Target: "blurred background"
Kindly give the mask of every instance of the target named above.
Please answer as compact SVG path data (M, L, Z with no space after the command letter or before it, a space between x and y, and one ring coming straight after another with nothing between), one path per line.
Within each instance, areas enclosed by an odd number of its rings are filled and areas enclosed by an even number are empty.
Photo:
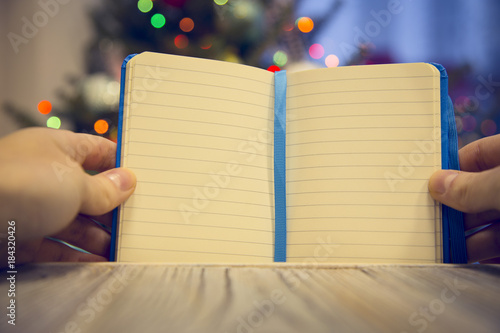
M438 62L446 67L450 78L450 95L454 103L460 146L482 137L500 133L500 1L490 0L230 0L46 0L27 1L0 0L0 30L2 35L0 52L0 137L25 126L45 126L98 134L116 141L120 69L123 59L129 54L145 50L238 62L274 71L280 69L292 70L365 64L412 62Z

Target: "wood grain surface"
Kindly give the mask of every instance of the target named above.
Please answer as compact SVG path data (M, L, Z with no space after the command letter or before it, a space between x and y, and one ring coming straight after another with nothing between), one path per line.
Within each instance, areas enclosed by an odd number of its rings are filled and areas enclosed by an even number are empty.
M440 265L412 266L390 265L284 265L247 266L93 263L89 264L32 264L21 267L16 275L16 326L8 325L6 315L8 282L6 270L2 271L0 290L3 299L0 332L222 332L252 333L257 332L500 332L500 266L486 265Z

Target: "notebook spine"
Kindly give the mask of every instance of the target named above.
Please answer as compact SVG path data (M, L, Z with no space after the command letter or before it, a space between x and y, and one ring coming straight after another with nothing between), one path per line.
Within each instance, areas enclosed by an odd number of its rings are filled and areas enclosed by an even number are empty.
M123 166L121 160L123 144L124 139L127 143L128 141L128 128L125 129L126 137L124 138L124 127L128 123L124 117L124 108L130 106L130 93L127 97L125 94L125 83L130 74L127 70L127 63L137 54L132 54L124 59L121 69L120 92L118 128L117 140L116 157L115 167L119 167ZM119 245L120 240L118 227L117 223L121 210L121 205L113 210L112 227L109 261L117 261L117 256L116 249ZM125 104L125 97L128 99Z

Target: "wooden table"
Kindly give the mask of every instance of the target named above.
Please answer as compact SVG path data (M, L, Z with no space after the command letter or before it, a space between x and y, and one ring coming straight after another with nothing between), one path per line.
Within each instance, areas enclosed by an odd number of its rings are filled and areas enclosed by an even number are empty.
M16 326L9 325L6 318L8 301L6 296L10 285L3 270L0 291L2 296L0 332L216 332L220 333L293 332L500 332L500 266L486 265L427 265L423 266L371 265L331 265L301 266L285 264L279 265L249 266L93 263L89 264L30 264L18 269L15 282Z

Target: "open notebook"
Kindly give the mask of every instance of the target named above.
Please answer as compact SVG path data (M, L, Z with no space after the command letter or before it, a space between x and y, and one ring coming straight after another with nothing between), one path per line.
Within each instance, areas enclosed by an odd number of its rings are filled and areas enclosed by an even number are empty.
M133 169L138 179L136 191L117 211L113 232L112 258L119 261L168 262L259 263L278 261L326 263L429 263L450 262L450 246L463 247L463 227L450 233L449 216L428 194L427 185L430 176L436 169L452 167L449 155L456 151L456 142L453 138L454 124L448 100L446 75L443 67L423 63L342 67L291 73L269 71L242 65L210 60L145 52L126 59L122 69L119 140L116 165ZM459 214L455 226L460 226Z

